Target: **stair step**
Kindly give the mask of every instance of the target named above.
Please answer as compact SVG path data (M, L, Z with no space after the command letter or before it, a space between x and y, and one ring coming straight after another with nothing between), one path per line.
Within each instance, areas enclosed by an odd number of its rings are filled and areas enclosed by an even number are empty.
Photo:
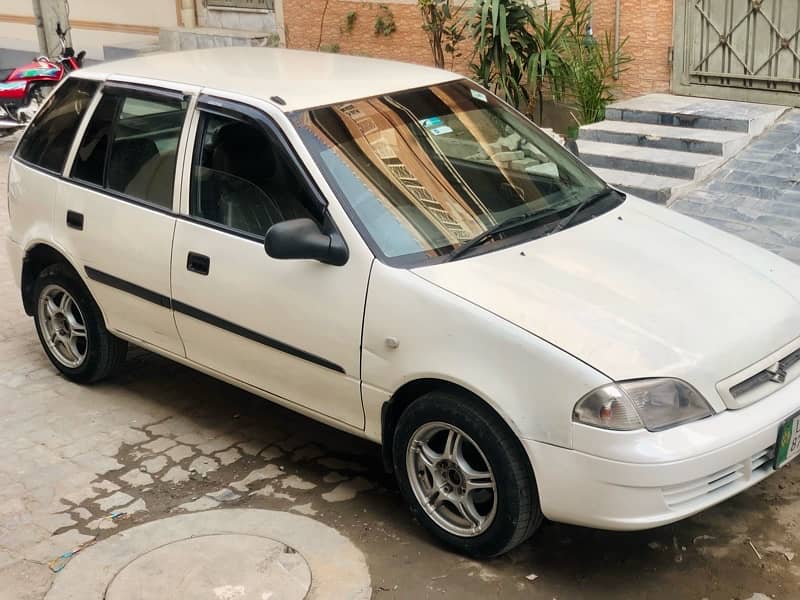
M778 106L720 100L692 98L665 94L651 94L610 104L606 112L606 120L635 122L700 129L708 129L746 133L753 135L758 135L784 113L788 108Z
M715 155L727 157L731 156L746 146L750 138L747 134L727 131L677 127L624 121L605 121L580 127L580 139L610 143Z
M718 167L725 160L719 156L678 151L607 143L588 140L577 140L580 158L589 166L602 168L637 172L666 177L685 179L702 179Z
M591 168L605 182L613 186L638 197L655 203L666 204L672 195L694 184L690 180L650 175L643 173L600 168Z

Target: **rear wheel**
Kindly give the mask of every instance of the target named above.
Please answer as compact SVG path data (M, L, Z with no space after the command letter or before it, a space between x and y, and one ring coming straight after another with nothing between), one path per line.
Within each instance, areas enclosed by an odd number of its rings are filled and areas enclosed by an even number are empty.
M436 538L460 552L477 557L492 557L506 552L532 535L542 521L535 481L527 457L515 436L495 413L470 397L443 392L431 392L414 401L400 416L393 442L394 467L401 490L414 515Z
M48 357L55 367L71 380L78 382L89 382L98 380L112 373L124 360L128 344L112 335L106 328L99 308L84 285L71 270L63 265L54 265L44 269L39 275L34 286L35 309L34 314L35 325L42 345Z

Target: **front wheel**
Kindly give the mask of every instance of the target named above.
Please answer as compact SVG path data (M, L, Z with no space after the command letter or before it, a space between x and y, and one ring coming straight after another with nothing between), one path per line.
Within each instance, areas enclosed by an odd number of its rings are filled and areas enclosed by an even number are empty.
M504 553L530 537L542 521L535 481L528 459L515 436L495 413L471 397L442 392L431 392L414 401L400 416L393 442L393 460L400 488L413 513L423 526L438 539L461 553L480 558L487 558Z

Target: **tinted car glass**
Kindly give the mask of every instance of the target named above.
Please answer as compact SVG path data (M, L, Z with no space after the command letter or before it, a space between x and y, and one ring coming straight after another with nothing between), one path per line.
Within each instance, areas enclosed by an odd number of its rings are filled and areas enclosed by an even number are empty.
M391 265L412 266L447 258L459 249L481 239L489 231L506 223L525 220L526 224L490 239L500 239L503 243L541 234L606 188L603 182L558 144L504 104L464 80L296 112L292 116L296 129L326 178L376 254ZM563 221L570 226L611 209L621 201L617 194L581 212L581 220Z
M104 185L105 162L112 131L112 125L116 115L121 98L117 96L110 96L106 95L99 102L88 125L74 160L72 170L72 177L100 186Z
M98 104L84 135L73 166L72 177L85 181L164 208L172 208L173 188L178 144L186 112L186 104L177 100L154 100L120 96L113 94L104 96Z
M108 188L138 199L167 208L172 208L173 186L178 144L185 115L185 108L181 101L165 100L154 101L128 97L124 99L114 130L114 138L109 159L107 178Z
M272 224L290 219L313 218L307 207L311 205L306 190L299 182L282 151L258 126L228 117L208 114L204 116L198 135L200 144L193 161L190 214L208 221L218 223L254 236L263 236Z
M75 78L67 80L49 99L27 131L20 142L17 156L23 160L55 173L61 172L74 137L83 116L98 86L97 82Z

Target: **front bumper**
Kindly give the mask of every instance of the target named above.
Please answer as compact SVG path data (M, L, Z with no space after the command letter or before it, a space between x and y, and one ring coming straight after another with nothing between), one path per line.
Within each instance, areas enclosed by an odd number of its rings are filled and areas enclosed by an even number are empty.
M726 411L709 418L662 432L609 432L576 425L575 450L524 439L537 479L542 510L549 519L560 522L612 530L640 530L659 526L680 520L714 505L754 485L774 472L775 445L780 424L800 410L800 380L796 380L762 401L743 409ZM609 442L603 447L598 441L604 438ZM592 453L585 452L585 447L591 447Z

